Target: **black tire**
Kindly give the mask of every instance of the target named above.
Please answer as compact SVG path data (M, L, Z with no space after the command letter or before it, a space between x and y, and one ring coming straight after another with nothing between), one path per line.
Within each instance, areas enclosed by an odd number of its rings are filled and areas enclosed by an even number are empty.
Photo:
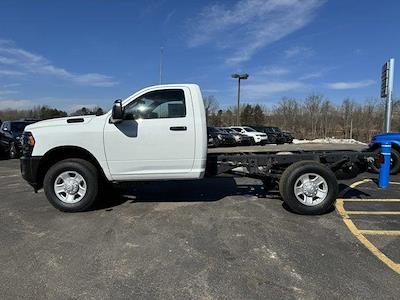
M87 210L97 199L99 194L99 178L97 169L88 161L81 159L66 159L57 163L50 168L45 175L43 186L47 198L52 205L59 210L65 212L78 212ZM67 203L60 200L57 196L54 190L54 183L58 176L65 171L72 171L76 172L82 176L86 182L86 193L80 201L75 203Z
M18 158L18 152L17 150L14 142L11 142L9 147L9 151L8 155L10 159L13 159Z
M393 175L394 175L400 172L400 152L396 149L391 148L391 167L390 174ZM379 173L379 170L380 166L375 160L374 164L371 165L371 168L374 173ZM380 154L381 152L381 148L378 148L373 151L376 154Z
M327 167L319 162L311 161L300 161L289 166L283 173L280 179L279 186L279 190L282 197L287 206L293 211L300 214L309 215L323 214L331 210L338 195L338 183L334 173ZM299 201L296 196L294 190L296 182L301 176L308 173L314 173L322 177L326 182L328 189L325 199L320 203L313 206L306 205Z

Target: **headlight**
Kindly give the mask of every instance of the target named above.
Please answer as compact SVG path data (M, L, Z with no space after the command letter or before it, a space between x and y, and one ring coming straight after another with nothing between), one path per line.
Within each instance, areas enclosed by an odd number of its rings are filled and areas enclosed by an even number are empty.
M35 143L35 140L31 132L24 132L22 136L22 150L23 156L29 156L32 154Z

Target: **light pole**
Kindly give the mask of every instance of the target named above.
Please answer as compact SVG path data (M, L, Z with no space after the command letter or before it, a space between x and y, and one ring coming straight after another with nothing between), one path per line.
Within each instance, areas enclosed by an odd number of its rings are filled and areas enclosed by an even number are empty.
M249 75L247 73L239 74L236 73L231 75L233 79L238 79L238 86L237 103L237 112L236 121L236 125L240 125L240 84L241 80L245 80L248 79Z
M163 66L163 61L164 47L160 47L160 56L159 73L159 83L161 86L162 82L162 78Z

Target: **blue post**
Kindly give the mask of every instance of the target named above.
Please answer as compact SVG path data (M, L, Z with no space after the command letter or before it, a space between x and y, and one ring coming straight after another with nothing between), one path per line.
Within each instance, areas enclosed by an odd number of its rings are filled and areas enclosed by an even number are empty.
M380 167L379 176L379 187L384 189L388 187L389 186L390 174L391 153L391 143L382 143L381 146L381 154L383 155L384 161L381 165Z

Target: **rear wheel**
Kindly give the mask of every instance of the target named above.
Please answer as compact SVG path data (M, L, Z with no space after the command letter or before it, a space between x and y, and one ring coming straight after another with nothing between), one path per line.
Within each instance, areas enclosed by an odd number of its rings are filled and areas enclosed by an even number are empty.
M400 152L397 150L392 148L391 151L391 157L390 174L394 175L395 174L399 173L400 169ZM373 165L371 167L374 172L378 173L380 168L380 166L378 162L376 160ZM374 150L374 153L379 154L381 153L381 148L379 148Z
M284 201L291 210L300 214L322 214L328 212L332 207L338 195L338 184L334 173L327 167L319 162L311 161L303 161L292 164L284 171L279 182L279 190Z
M85 160L81 159L67 159L59 162L51 167L46 173L43 184L45 193L50 203L56 208L65 212L74 212L83 211L89 208L96 200L99 194L99 181L97 169L92 164Z

